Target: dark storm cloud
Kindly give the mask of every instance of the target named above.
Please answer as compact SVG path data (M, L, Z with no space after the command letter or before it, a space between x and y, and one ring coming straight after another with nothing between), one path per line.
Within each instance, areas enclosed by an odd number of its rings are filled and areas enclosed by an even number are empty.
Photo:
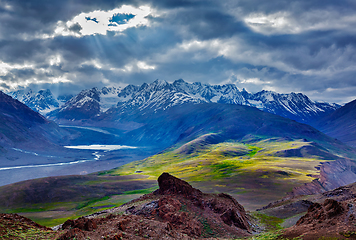
M44 0L33 1L17 0L6 1L0 0L0 84L2 88L8 88L14 85L35 87L38 80L38 86L57 88L65 92L67 86L72 90L110 84L140 84L153 81L158 78L170 81L181 78L191 82L198 81L215 84L232 82L251 91L257 91L263 88L284 92L303 91L315 99L342 102L342 98L336 95L348 88L356 90L356 32L353 27L356 22L354 18L356 5L355 1L307 0L288 1L284 0L228 0L224 1L212 0L208 1L188 0L107 0L103 1L89 0L72 1ZM126 29L121 32L111 29L105 34L82 34L85 27L77 22L66 23L82 13L89 13L95 11L110 11L124 5L130 5L137 8L144 5L150 6L153 12L145 18L149 23ZM128 19L117 21L122 26L136 14L125 13ZM99 19L94 16L84 15L94 24L99 23ZM351 91L344 91L348 98L355 97Z
M233 16L226 14L214 9L204 9L190 9L180 12L180 14L171 19L171 24L173 25L177 24L178 25L186 26L190 33L194 35L200 39L206 39L217 38L230 37L236 34L249 33L251 32L243 22L235 20Z
M142 4L148 4L154 7L154 8L163 9L185 9L201 7L208 7L216 5L210 1L200 0L139 0L138 2Z
M328 9L328 10L333 9L341 10L341 14L344 11L352 11L356 4L353 0L342 0L338 1L330 0L312 0L314 1L306 0L299 0L295 1L285 0L273 0L269 1L251 0L228 0L223 2L223 6L224 5L233 9L238 8L242 9L244 13L260 12L269 13L274 13L278 11L283 11L287 10L294 14L298 15L307 11L313 10Z
M73 32L77 33L81 32L79 31L82 30L82 26L81 28L80 24L77 23L73 25L74 26L69 27L69 30Z

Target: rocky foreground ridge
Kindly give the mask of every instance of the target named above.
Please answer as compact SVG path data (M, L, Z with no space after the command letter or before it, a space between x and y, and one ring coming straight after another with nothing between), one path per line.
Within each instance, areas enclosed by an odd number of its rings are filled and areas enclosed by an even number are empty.
M5 218L0 218L0 227L5 221L11 221L7 225L16 226L22 222L26 222L27 226L20 226L22 230L27 229L35 233L32 238L24 233L25 239L56 239L60 240L75 239L108 239L112 240L121 239L192 239L215 238L228 238L247 237L251 235L252 227L250 220L243 207L233 198L229 195L223 193L219 194L206 194L197 189L193 188L190 184L167 173L163 173L158 179L159 189L118 207L100 212L73 220L68 220L63 224L52 231L35 223L30 220L15 214L6 214ZM0 229L0 238L5 237L16 239L20 230L16 227L12 232L7 228Z
M223 193L219 194L209 194L203 193L186 182L164 172L158 179L159 189L127 203L121 206L76 219L67 221L53 230L39 225L32 221L16 214L0 214L0 239L56 239L60 240L75 239L104 239L108 240L127 239L225 239L248 238L255 239L257 232L262 229L254 224L259 222L253 217L247 214L242 206L231 196ZM267 239L356 239L356 183L342 187L316 195L300 197L273 203L261 210L265 214L283 219L291 219L299 216L291 227L276 232L274 236Z
M65 231L58 239L62 240L75 238L78 239L104 239L142 239L146 238L153 239L196 239L213 237L226 238L232 238L243 237L251 235L251 225L249 218L244 209L236 200L229 195L225 194L206 194L194 188L186 182L175 177L167 173L163 173L158 179L159 189L138 199L136 199L120 207L112 209L89 216L80 218L76 220L68 220L60 227Z

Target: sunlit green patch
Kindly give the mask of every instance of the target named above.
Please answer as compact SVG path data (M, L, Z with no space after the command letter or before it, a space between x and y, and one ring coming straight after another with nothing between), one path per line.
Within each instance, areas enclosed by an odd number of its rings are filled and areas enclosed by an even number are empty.
M77 203L73 202L56 202L54 203L46 203L32 204L27 207L15 208L11 209L7 209L3 212L8 213L34 213L48 211L69 211L77 207Z
M104 201L110 199L110 196L105 196L105 197L98 199L91 199L88 201L83 202L78 204L76 208L76 209L80 210L78 209L83 209L81 208L87 207L94 204L98 202Z
M43 216L36 218L38 217L30 217L32 220L41 225L49 227L53 227L61 224L70 219L75 219L79 217L77 215L73 215L71 216L70 216L62 218L51 218L41 217Z
M122 194L126 195L139 194L148 194L158 189L158 186L156 186L151 188L145 189L134 190L128 191L126 191Z
M218 179L223 178L229 176L233 173L238 171L239 169L250 166L250 165L254 165L254 161L250 160L236 159L231 159L227 160L224 160L210 165L207 167L211 168L211 173L213 174L212 179Z
M281 237L282 233L279 231L275 231L277 232L268 232L253 236L249 238L246 239L257 240L275 240L279 239L280 240L284 240Z
M283 227L280 225L283 223L283 219L282 219L264 214L258 212L254 212L253 215L257 220L265 229L267 231L274 231L281 230Z
M248 146L251 151L247 154L247 156L252 157L259 151L259 150L264 149L259 147L246 144L246 146Z

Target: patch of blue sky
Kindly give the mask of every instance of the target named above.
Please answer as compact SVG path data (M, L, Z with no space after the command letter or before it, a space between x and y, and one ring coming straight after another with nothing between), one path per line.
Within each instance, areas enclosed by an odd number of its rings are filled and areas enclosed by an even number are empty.
M135 15L133 14L128 14L121 13L113 15L113 17L108 21L112 24L116 23L117 24L125 24L131 19L135 17Z
M97 19L95 18L86 17L84 18L88 21L92 21L98 23L99 23Z

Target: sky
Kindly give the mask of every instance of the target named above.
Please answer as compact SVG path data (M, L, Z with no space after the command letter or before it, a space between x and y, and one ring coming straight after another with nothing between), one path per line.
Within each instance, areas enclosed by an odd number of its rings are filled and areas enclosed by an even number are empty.
M270 90L282 93L301 92L309 96L312 100L341 103L346 103L356 98L356 1L352 0L207 0L107 0L100 1L89 0L0 0L0 90L9 91L25 88L39 89L48 87L55 94L73 94L87 88L109 86L123 87L129 84L139 85L159 79L171 82L177 79L183 79L188 82L199 82L213 84L223 84L232 83L251 92Z

